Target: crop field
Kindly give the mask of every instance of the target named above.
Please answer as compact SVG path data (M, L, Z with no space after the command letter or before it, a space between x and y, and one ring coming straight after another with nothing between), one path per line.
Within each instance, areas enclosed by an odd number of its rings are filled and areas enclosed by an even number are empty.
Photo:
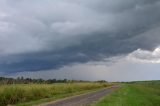
M64 83L46 84L18 84L4 85L0 85L0 106L14 105L12 104L16 105L14 104L21 106L33 105L32 104L33 101L33 104L40 102L50 101L56 99L65 97L77 94L84 92L88 92L89 91L98 89L103 88L109 86L110 86L110 84L104 83L88 83L85 82L81 83Z
M122 84L121 88L118 90L109 95L108 95L100 100L96 105L97 106L160 106L160 81L144 81L140 82L135 82Z

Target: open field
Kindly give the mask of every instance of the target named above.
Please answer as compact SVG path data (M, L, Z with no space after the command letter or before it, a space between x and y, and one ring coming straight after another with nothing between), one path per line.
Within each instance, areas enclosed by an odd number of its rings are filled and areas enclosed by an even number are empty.
M135 82L124 84L122 84L122 87L118 90L117 91L112 93L113 94L108 95L100 100L96 105L97 106L160 106L160 81L146 81L144 82Z
M36 103L54 100L60 98L62 98L68 96L75 95L81 93L90 91L105 87L110 86L110 84L104 83L59 83L55 84L20 84L4 85L0 85L0 106L5 106L9 104L15 104L23 106L26 105L32 105L35 103ZM29 102L37 101L38 99L38 102L31 103Z
M100 89L100 93L98 93L98 89L105 88L113 85L114 84L102 82L104 83L86 82L82 82L80 83L64 83L44 84L18 84L4 85L0 85L0 106L7 106L8 104L16 106L30 106L47 102L50 102L58 99L72 96L93 91L97 91L96 95L102 94ZM119 82L120 88L116 90L112 93L102 98L97 102L92 106L160 106L160 81L138 81L140 82L120 83ZM65 103L68 103L73 104L77 102L80 102L79 99L73 101L69 99L71 101L64 100L68 102ZM90 96L92 97L86 96L82 97L82 101L87 100L88 104L89 103L87 99L88 98L95 97L96 96ZM85 94L87 95L91 95L95 93L89 93L91 94ZM97 98L96 98L96 102L99 99ZM111 91L105 91L106 93ZM80 98L81 96L77 97L75 98ZM103 94L105 95L105 93L102 93ZM99 98L102 97L101 95Z

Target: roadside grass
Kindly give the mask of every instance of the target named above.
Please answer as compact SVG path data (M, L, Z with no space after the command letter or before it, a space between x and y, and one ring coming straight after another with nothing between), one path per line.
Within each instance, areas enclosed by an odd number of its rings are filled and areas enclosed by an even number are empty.
M131 84L123 84L121 88L118 90L103 98L98 102L97 101L96 106L160 106L160 81L152 81L148 82L138 82Z
M14 104L18 106L31 106L31 105L40 103L57 99L57 98L61 98L73 95L78 94L89 91L106 87L111 85L112 84L102 83L58 83L54 84L22 84L4 85L0 85L0 106L14 105L12 104Z

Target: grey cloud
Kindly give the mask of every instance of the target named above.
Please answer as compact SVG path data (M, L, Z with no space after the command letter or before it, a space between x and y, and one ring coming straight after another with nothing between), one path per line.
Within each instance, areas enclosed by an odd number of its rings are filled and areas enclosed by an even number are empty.
M37 78L51 79L49 78L63 79L65 78L70 79L87 80L91 80L93 81L98 80L117 81L128 81L147 80L159 80L160 76L160 72L159 70L160 66L159 64L155 64L145 63L147 64L141 63L136 63L129 60L127 60L123 57L115 57L116 62L118 58L118 62L115 63L117 64L112 64L108 65L108 62L89 62L85 64L77 64L66 66L60 69L54 69L36 72L24 72L16 73L9 76L15 77L24 75L22 76L26 77Z
M7 73L23 71L40 71L38 70L57 68L73 63L78 62L85 62L93 60L96 61L102 60L105 58L114 56L127 54L139 48L150 50L159 45L159 37L157 29L159 28L160 22L160 0L130 0L84 0L72 0L68 1L64 0L59 1L51 0L40 1L38 0L30 1L32 0L2 0L0 3L0 57L2 58L0 61L0 69ZM153 32L151 37L151 32Z

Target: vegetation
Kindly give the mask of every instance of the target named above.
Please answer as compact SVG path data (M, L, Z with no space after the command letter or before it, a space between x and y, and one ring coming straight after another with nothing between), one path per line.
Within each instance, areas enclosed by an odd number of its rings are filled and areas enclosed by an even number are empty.
M88 81L77 80L73 80L61 79L63 80L51 79L46 80L42 79L39 79L25 78L23 76L19 77L15 78L17 79L11 78L0 77L0 84L46 84L59 83L74 82L90 82ZM106 82L104 81L97 81L100 82Z
M27 78L19 77L17 79L0 77L0 106L14 105L19 106L32 106L30 105L51 101L57 99L66 97L83 93L91 91L109 86L114 85L112 84L107 82L102 80L103 81L98 81L92 82L86 81L66 80L68 79L60 80L52 79L48 80L36 79ZM137 81L133 82L125 82L117 83L121 85L121 88L103 98L94 105L99 106L160 106L160 81Z
M6 84L0 85L0 106L6 106L9 104L20 104L32 101L35 101L48 98L52 98L52 100L54 99L63 97L73 95L77 93L83 92L86 91L93 90L109 86L111 85L105 82L79 82L75 83L71 82L66 82L68 83L63 83L45 84ZM22 105L24 106L24 104Z
M160 106L160 81L139 81L141 82L136 82L124 83L121 88L122 89L117 90L117 91L112 93L112 94L105 97L99 101L96 105L97 106Z

